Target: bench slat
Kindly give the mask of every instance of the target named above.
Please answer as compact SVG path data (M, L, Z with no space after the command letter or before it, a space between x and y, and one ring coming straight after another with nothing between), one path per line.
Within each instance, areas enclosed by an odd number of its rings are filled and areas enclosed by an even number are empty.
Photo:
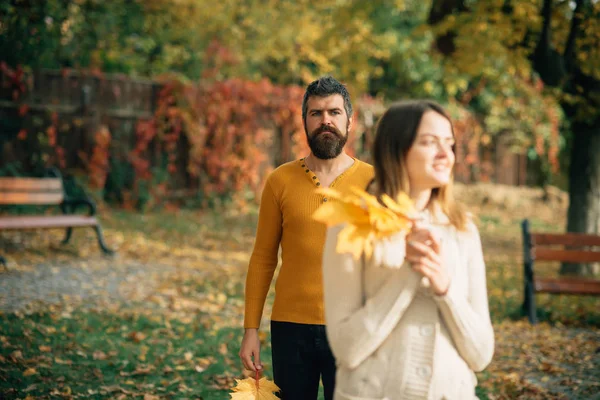
M9 204L11 205L16 204L43 205L60 204L64 198L64 194L61 192L36 193L30 192L0 192L0 204Z
M59 178L22 178L4 177L0 177L0 191L14 191L18 192L37 191L62 191L62 180Z
M578 263L585 263L600 262L600 252L589 251L565 250L558 250L536 247L538 248L534 248L534 259L537 261L554 261Z
M562 293L567 294L590 295L600 295L600 281L589 280L573 278L552 279L542 278L535 278L534 283L535 291L537 292L561 294Z
M536 246L553 245L560 245L576 247L596 246L600 246L600 236L593 235L589 234L577 233L553 234L547 234L531 233L532 245Z
M73 227L94 226L98 224L97 220L95 216L77 215L49 215L45 216L12 216L6 217L0 216L0 230L34 229L41 228L56 228Z

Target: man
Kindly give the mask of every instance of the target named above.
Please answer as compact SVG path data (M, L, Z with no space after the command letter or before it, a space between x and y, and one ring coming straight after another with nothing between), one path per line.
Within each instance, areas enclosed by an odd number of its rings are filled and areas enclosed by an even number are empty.
M306 157L280 166L268 177L262 196L256 238L246 280L244 335L239 355L245 367L253 371L262 370L258 331L266 297L278 262L278 251L280 244L282 251L282 265L276 284L276 294L271 320L271 338L274 381L281 389L282 400L308 400L317 398L319 382L322 378L326 400L333 399L335 376L335 361L328 345L325 330L321 262L326 230L325 226L312 219L312 213L328 198L316 192L317 188L331 187L347 194L352 186L365 188L373 177L373 167L347 155L344 149L352 122L352 106L347 88L333 78L326 76L311 83L305 92L302 108L303 123L311 153Z

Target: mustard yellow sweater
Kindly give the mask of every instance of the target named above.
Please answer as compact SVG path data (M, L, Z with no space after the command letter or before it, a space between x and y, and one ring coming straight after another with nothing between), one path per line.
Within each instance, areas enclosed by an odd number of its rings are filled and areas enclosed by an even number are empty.
M320 182L314 173L307 168L303 158L280 166L268 177L262 196L256 237L246 279L244 328L259 328L265 301L278 261L278 251L281 244L282 263L275 288L275 299L271 320L280 321L309 324L324 324L322 261L323 249L326 233L326 226L312 219L312 214L327 198L315 192L320 186ZM368 164L355 159L353 165L338 177L330 186L343 193L348 193L352 185L364 189L373 177L373 168Z

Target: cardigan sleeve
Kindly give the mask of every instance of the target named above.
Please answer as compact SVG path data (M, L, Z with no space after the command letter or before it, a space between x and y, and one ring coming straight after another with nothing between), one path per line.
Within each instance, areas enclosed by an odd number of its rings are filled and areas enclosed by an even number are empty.
M477 228L474 224L469 227L468 238L468 242L458 244L463 247L462 254L466 253L465 257L467 264L467 273L469 281L467 295L461 293L450 284L448 292L442 296L434 296L443 318L446 323L460 355L474 371L478 372L484 369L491 361L494 351L494 333L490 318L486 282L486 273L480 238Z
M369 298L365 297L363 277L364 267L362 260L356 260L348 253L341 254L336 251L338 233L344 226L328 228L323 258L324 301L326 325L328 340L337 361L347 368L356 368L379 347L390 334L415 296L421 277L406 264L398 269L392 270L391 277L376 294Z

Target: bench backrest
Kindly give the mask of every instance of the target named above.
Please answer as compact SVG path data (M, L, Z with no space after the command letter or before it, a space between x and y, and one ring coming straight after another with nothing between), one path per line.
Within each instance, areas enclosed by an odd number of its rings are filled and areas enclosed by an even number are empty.
M0 177L0 205L49 205L60 204L64 198L63 184L61 178L24 178Z
M525 220L523 223L523 233L525 256L525 260L548 261L555 261L577 263L587 263L600 262L600 236L580 233L565 233L561 234L547 233L533 233L529 232L529 224Z

